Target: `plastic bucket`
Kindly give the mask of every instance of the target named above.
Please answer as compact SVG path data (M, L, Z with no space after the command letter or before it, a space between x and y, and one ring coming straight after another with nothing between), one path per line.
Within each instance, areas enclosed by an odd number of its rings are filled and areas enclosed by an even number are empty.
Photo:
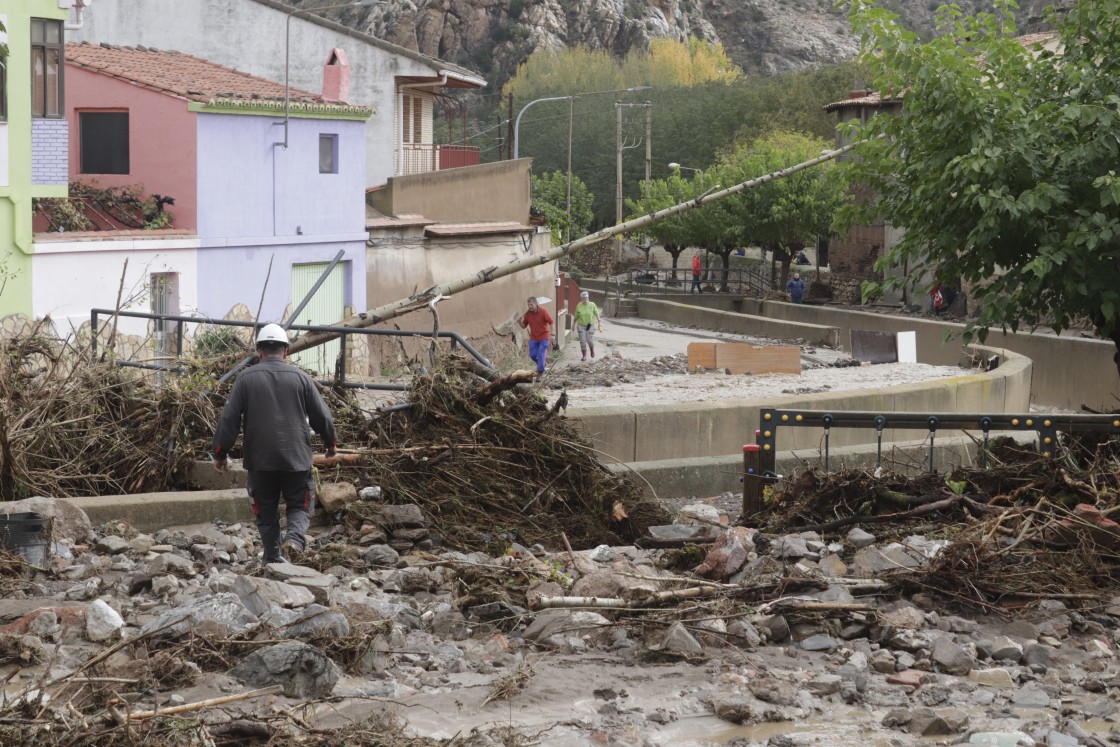
M49 533L50 519L33 512L18 512L20 513L0 514L0 545L9 550L17 553L32 565L42 567L46 565L49 555Z

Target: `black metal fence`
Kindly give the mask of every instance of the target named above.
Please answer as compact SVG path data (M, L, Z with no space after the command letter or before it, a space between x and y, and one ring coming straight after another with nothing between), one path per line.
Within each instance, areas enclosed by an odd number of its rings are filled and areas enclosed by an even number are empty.
M676 268L641 267L628 270L623 274L614 277L620 291L636 295L674 293L690 293L692 284L692 274L690 268ZM709 267L702 272L701 283L704 288L714 287L718 290L740 295L763 296L775 288L768 276L756 269Z
M830 435L832 428L860 428L876 430L876 465L881 467L883 431L888 428L921 430L929 433L929 472L935 472L934 443L938 430L979 430L982 435L981 465L987 467L990 432L995 431L1018 431L1033 432L1037 435L1039 451L1045 459L1055 456L1059 432L1099 432L1120 434L1120 415L1096 414L1059 414L1055 415L948 413L930 414L898 412L790 410L765 408L760 411L760 427L756 433L756 443L744 446L744 512L749 514L761 511L761 494L763 486L775 478L778 430L787 427L822 428L824 469L829 470Z
M406 390L408 385L398 384L378 384L346 380L347 346L351 335L374 335L431 339L432 331L362 328L322 325L309 325L291 324L289 329L295 331L336 333L340 335L340 349L335 368L336 375L333 379L320 381L325 384L347 388L360 388L380 390ZM202 324L216 326L251 328L255 331L264 324L245 321L221 320L175 315L105 309L91 309L91 349L95 356L97 351L99 322L101 318L114 316L154 320L175 323L175 358L182 358L184 347L184 328L186 324ZM496 373L494 365L457 332L440 330L436 336L451 340L451 347L460 346L483 367ZM175 373L181 372L183 367L167 362L121 361L116 364L123 366Z

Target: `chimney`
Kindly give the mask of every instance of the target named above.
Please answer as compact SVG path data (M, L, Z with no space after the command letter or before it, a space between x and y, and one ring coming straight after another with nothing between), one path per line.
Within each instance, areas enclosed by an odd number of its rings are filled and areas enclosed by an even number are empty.
M349 103L350 69L344 50L335 47L330 53L324 69L322 95L324 99Z

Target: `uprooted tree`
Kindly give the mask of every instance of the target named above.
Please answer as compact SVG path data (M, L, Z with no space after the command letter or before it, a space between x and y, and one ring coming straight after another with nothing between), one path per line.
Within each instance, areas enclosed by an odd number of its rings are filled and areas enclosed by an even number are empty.
M852 137L873 140L862 145L859 158L847 164L851 177L875 190L869 202L855 208L863 218L879 217L905 229L905 236L879 261L879 268L908 265L909 275L885 282L896 289L913 277L931 276L939 283L961 278L983 310L965 333L983 340L990 327L1066 329L1084 317L1120 350L1120 178L1115 171L1120 142L1110 135L1120 116L1120 0L1077 0L1067 10L1049 15L1053 35L1018 38L1013 21L1014 1L995 0L995 13L965 16L952 4L940 10L941 36L925 43L900 25L898 16L863 0L852 0L851 17L881 96L902 96L901 115L876 117L850 127ZM864 293L882 289L870 284Z

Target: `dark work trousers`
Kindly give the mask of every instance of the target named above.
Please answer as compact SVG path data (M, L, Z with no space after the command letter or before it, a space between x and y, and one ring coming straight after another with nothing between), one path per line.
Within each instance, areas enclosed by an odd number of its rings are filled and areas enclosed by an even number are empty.
M286 505L287 526L284 540L292 540L303 550L307 546L306 535L314 505L315 493L314 479L310 470L294 472L280 471L259 471L249 470L247 488L263 546L265 562L277 562L281 556L281 543L279 505L282 497Z

